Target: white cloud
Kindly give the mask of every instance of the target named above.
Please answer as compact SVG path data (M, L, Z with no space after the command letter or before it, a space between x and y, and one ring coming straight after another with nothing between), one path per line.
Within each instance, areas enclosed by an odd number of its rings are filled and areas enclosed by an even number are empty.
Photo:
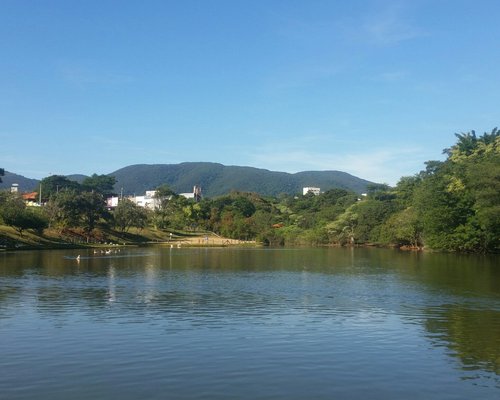
M296 172L308 170L334 170L343 171L367 180L395 185L402 176L411 175L418 173L427 159L422 149L416 147L412 148L407 146L403 148L395 147L374 148L366 150L339 150L332 146L320 151L307 148L300 149L293 144L280 144L261 148L248 157L253 165L273 170L292 172Z

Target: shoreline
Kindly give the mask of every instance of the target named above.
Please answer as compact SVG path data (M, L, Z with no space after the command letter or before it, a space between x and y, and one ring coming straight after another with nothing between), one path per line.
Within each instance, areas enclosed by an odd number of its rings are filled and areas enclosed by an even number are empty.
M197 232L163 231L151 229L133 230L126 232L120 232L112 230L97 230L92 237L92 242L84 242L81 232L74 230L68 230L63 232L47 229L42 235L27 231L21 235L13 229L0 225L0 254L10 252L34 250L94 249L101 249L156 246L173 247L211 248L240 247L271 247L255 240L241 240L222 237L212 232ZM309 245L301 244L278 246L286 248L314 247L321 248L333 247L358 248L383 248L409 252L422 253L437 252L463 254L499 254L493 253L449 252L420 247L388 245L382 245L375 243L356 244L347 246L333 243Z

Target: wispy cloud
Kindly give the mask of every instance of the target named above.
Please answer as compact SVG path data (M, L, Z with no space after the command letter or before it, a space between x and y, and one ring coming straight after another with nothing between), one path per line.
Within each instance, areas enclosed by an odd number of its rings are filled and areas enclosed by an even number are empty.
M269 76L265 82L267 88L272 91L293 90L312 86L320 84L323 81L328 81L336 77L342 73L342 67L338 65L328 65L325 61L323 64L301 63L294 65L287 65L279 69Z
M10 172L22 175L28 178L40 179L59 172L59 160L45 157L41 154L33 153L28 157L17 157L8 153L2 154L0 151L0 158L2 161L1 167Z
M396 82L400 82L404 80L409 77L409 73L406 71L387 71L379 74L374 77L373 80L376 81L389 83Z
M414 39L429 36L429 32L416 22L416 10L414 5L409 2L391 1L372 8L368 6L354 16L350 13L341 13L312 18L276 18L279 33L300 49L305 48L307 57L295 60L295 64L287 63L268 77L268 87L272 90L285 90L316 86L325 82L341 82L342 78L348 76L361 65L365 62L366 47L389 47ZM369 79L390 83L402 81L409 77L409 72L404 70L387 70Z
M348 37L358 42L364 42L372 45L383 46L395 45L402 42L430 35L429 33L413 21L411 15L412 6L407 3L396 2L398 3L391 3L387 6L376 10L358 18L356 21L351 21L345 24L344 29Z
M337 170L350 173L361 178L377 182L384 182L394 185L402 176L415 174L421 169L426 158L422 149L417 147L387 147L373 148L368 150L352 151L344 151L329 146L324 150L316 150L298 147L294 144L290 145L284 144L280 146L268 146L262 147L256 152L249 155L252 164L274 170L293 172L308 170Z
M401 5L401 2L390 6L380 11L376 14L367 17L361 27L367 35L370 42L381 45L390 45L428 35L424 30L414 24L407 15L407 9Z
M129 75L120 72L110 71L105 67L99 65L95 62L82 62L78 63L68 63L60 66L59 70L63 80L72 85L82 88L91 85L119 85L126 84L133 82L133 78Z
M339 167L338 169L348 172L360 177L377 182L382 182L394 185L402 176L415 174L419 171L425 160L422 149L418 148L376 148L369 151L340 155L336 157L336 163Z
M102 159L106 159L106 168L112 168L109 166L120 168L130 164L148 164L167 163L184 161L186 160L178 160L178 155L173 149L165 149L163 146L151 147L148 142L144 143L137 142L137 139L125 138L121 138L103 133L101 136L90 136L87 140L87 148L92 151L94 155L99 155Z

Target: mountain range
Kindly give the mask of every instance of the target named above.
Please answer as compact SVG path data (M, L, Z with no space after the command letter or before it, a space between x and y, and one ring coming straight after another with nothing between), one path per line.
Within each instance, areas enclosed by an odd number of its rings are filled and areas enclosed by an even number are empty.
M371 182L340 171L307 171L295 173L291 173L272 171L252 167L234 166L226 166L218 163L202 162L187 162L178 164L141 164L127 166L109 174L116 178L115 192L126 194L142 194L147 190L151 190L165 183L177 193L191 192L194 185L201 186L203 195L209 197L226 194L234 190L238 191L255 192L264 195L276 196L282 193L293 194L302 193L302 187L320 187L322 191L334 188L344 188L360 193L365 192L367 187ZM27 191L36 190L40 181L5 171L0 188L8 188L13 183L18 183L21 191ZM70 179L80 182L86 177L80 174L66 176Z
M13 184L17 184L20 192L29 192L37 189L39 184L39 180L35 179L28 178L5 170L5 175L1 177L2 181L0 184L0 189L6 189L10 188Z

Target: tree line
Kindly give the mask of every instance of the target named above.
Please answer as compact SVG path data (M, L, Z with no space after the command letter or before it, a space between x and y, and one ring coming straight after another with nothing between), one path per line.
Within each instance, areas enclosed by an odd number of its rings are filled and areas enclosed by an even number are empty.
M165 185L156 189L154 210L145 209L125 198L120 200L117 207L111 210L106 207L105 199L113 194L115 178L105 175L91 175L80 184L61 176L53 176L42 179L39 194L45 207L26 207L18 196L5 192L0 193L1 217L4 223L16 227L21 234L24 229L42 230L48 227L64 230L76 227L82 228L89 240L97 228L105 226L125 232L134 227L168 230L211 231L228 238L257 241L270 245L337 245L341 246L376 245L469 252L498 252L500 248L500 138L497 128L478 137L474 131L458 134L456 143L445 151L445 161L428 161L424 170L415 175L402 177L394 187L379 184L370 186L364 196L344 189L333 189L321 194L291 195L283 194L276 197L267 197L252 193L236 192L195 202L178 195Z

